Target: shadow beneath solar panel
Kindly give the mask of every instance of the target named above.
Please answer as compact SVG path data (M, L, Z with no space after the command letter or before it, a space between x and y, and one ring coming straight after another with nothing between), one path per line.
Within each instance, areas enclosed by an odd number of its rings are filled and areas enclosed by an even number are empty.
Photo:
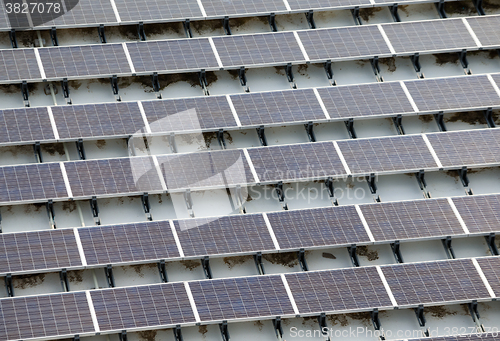
M2 219L2 232L5 233L19 232L50 229L50 227L45 204L33 204L9 206L3 206L0 208Z
M398 10L400 17L403 22L423 20L440 19L439 15L434 4L432 3L424 3L420 4L416 4L402 5L398 6Z
M491 253L487 245L486 241L484 237L480 236L480 237L454 238L453 241L453 249L455 253L456 258L463 258L478 257L491 256Z

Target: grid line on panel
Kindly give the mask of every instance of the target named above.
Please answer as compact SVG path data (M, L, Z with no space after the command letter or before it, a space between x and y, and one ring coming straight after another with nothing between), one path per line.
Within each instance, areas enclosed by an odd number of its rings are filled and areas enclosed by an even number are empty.
M196 0L171 0L167 1L155 0L114 0L116 4L121 20L124 22L153 21L158 20L181 19L200 18L204 16L203 15Z
M268 213L267 216L282 249L299 249L305 247L326 246L348 244L355 244L365 242L371 242L354 206L341 206L316 209L286 211L275 213Z
M372 3L368 0L287 0L290 6L291 10L295 10L328 9L340 7L350 7L368 5Z
M278 12L282 12L287 10L282 0L258 0L254 1L236 0L229 1L219 0L202 0L203 6L208 17L219 17L235 15L252 14L268 14Z
M440 303L444 302L467 301L484 298L491 298L485 285L479 280L479 275L470 259L460 259L462 260L443 261L439 261L411 264L402 264L390 266L381 266L383 272L395 298L400 305L414 305L430 303Z
M0 50L0 81L16 81L42 79L35 54L33 49L12 49L10 50Z
M211 218L203 218L173 221L185 256L201 256L231 253L252 252L256 252L268 250L275 250L274 244L264 220L261 214L252 214L254 215L234 216L230 216Z
M484 196L468 196L460 198L451 198L470 233L483 233L500 232L500 195L486 195Z
M487 257L485 258L480 258L476 259L482 271L495 295L498 297L500 296L500 259L497 257Z
M470 26L480 42L482 46L500 46L500 33L497 28L500 26L500 16L482 16L475 18L469 18L465 19Z
M28 142L33 141L39 141L55 139L54 133L50 121L47 108L43 107L33 108L11 109L0 110L0 143Z

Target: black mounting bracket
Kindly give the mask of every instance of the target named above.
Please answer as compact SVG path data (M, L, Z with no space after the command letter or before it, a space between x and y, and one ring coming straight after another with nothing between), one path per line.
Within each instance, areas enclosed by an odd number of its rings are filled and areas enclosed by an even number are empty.
M223 322L219 324L219 328L221 333L222 339L224 341L228 341L230 340L230 336L228 330L228 326L227 321L223 321Z
M229 17L227 16L223 18L223 25L224 31L226 35L232 35L231 29L229 23Z
M12 280L12 276L11 274L7 274L4 279L8 297L14 297L14 289Z
M143 193L142 197L141 195L141 200L144 212L146 216L148 221L152 221L151 208L149 200L149 196L148 193Z
M222 149L226 149L226 142L224 136L224 131L223 129L219 129L217 132L217 139L219 144L221 148Z
M266 146L268 145L267 140L265 134L265 130L264 126L259 126L261 127L256 128L258 136L262 146Z
M208 96L209 94L209 92L207 88L208 86L208 82L206 76L206 72L205 70L201 70L198 74L200 84L204 92L204 94Z
M400 241L398 240L393 243L390 244L391 248L392 251L395 258L398 263L404 263L400 247Z
M454 251L452 247L452 240L451 236L447 236L447 237L441 240L448 258L451 259L455 259L455 255Z
M353 266L358 267L360 266L359 259L356 250L356 244L352 244L351 246L347 247L347 248L349 255L350 258L353 265Z
M417 317L418 322L421 327L425 327L426 321L424 314L424 306L422 305L420 305L416 308L414 308L415 313Z
M285 68L286 73L287 77L287 79L293 89L296 89L297 87L297 85L295 84L293 72L292 67L293 67L291 63L288 63Z
M183 27L187 38L192 38L193 36L190 24L190 20L188 19L186 19L183 23Z
M205 277L208 279L212 279L212 273L211 268L209 262L209 258L210 257L206 256L205 257L201 259L201 263L205 274Z
M344 121L346 127L349 135L351 139L356 139L357 137L354 127L354 120L355 119L351 118L346 121Z
M418 78L423 79L424 77L423 71L422 73L421 70L421 65L419 59L419 53L416 53L410 57L412 64L418 76Z
M468 303L468 308L471 316L474 322L478 321L480 317L480 315L478 311L478 304L476 300L474 300L470 303Z
M1 221L2 223L2 219L1 210L0 213L0 234L3 233L2 228L2 226Z
M98 33L101 43L103 43L103 44L107 43L104 26L102 23L98 28Z
M70 290L69 282L67 274L67 269L62 269L59 274L62 287L64 292L69 292Z
M63 95L66 100L67 104L72 104L70 97L70 92L68 80L69 79L65 78L61 81L61 86Z
M445 0L438 0L440 1L435 3L440 18L445 19L447 18L447 15L444 8L445 2Z
M371 311L371 317L372 323L373 325L375 330L380 330L381 328L381 323L379 317L379 312L377 308L375 308L375 309Z
M366 180L368 184L371 194L376 194L377 190L376 179L376 177L374 173L372 173L368 176L366 176Z
M73 341L80 341L80 336L79 335L75 335L73 338Z
M280 341L283 337L284 332L283 330L281 316L280 318L279 316L274 319L273 320L273 326L277 337Z
M104 269L105 274L108 285L108 287L113 288L115 287L115 281L114 279L112 265L110 264L108 264Z
M158 268L161 281L163 282L161 283L167 283L168 281L168 276L167 276L165 260L161 260L161 261L157 263Z
M309 25L310 29L316 29L316 25L314 19L314 14L313 10L309 10L309 11L305 13L306 18Z
M335 197L335 189L333 183L334 182L332 177L330 177L324 180L326 181L324 182L325 186L326 187L330 198L335 206L338 206L338 202L336 198Z
M398 5L397 3L389 7L390 11L394 21L397 22L401 22L401 19L398 12Z
M86 160L86 155L83 142L83 139L78 139L76 142L76 146L77 150L80 160Z
M35 142L35 144L33 146L35 157L37 162L39 163L43 163L43 160L41 152L41 147L40 142Z
M440 131L443 132L447 131L446 124L445 126L444 119L444 114L442 111L434 115L434 117Z
M21 89L23 97L23 100L28 103L25 103L25 106L29 107L29 89L28 86L27 81L22 81L21 85Z
M11 29L9 32L9 37L11 44L12 48L18 48L18 45L16 35L15 29Z
M186 206L186 207L189 212L191 217L194 217L193 204L190 188L184 192L184 199Z
M327 78L332 86L336 86L337 84L334 78L334 72L333 74L332 64L331 60L327 60L324 64L324 68L327 76Z
M154 72L151 77L152 83L153 88L154 92L158 94L157 97L159 99L163 98L162 97L161 94L159 94L161 86L160 88L160 86L158 73L156 72Z
M268 21L272 32L276 32L278 31L275 18L275 13L271 13L268 17Z
M312 122L307 122L309 123L305 124L305 128L310 142L316 142L316 139L314 131L314 123Z
M395 117L392 118L394 124L399 135L405 135L404 126L403 128L402 121L402 115L400 114Z
M124 330L120 332L119 335L119 341L128 341L127 332L128 331Z
M57 35L57 32L56 27L52 27L50 31L50 36L52 43L53 46L59 46Z
M378 56L374 56L374 58L370 59L371 66L374 73L378 82L382 82L384 81L383 78L380 73L379 59Z
M464 49L459 52L459 59L461 64L464 69L467 69L469 65L467 58L467 51L468 50Z
M144 26L143 22L139 22L137 26L137 30L140 42L141 41L145 41L147 40L144 28Z
M250 92L250 90L247 84L247 80L245 72L245 67L243 66L238 69L238 75L240 82L241 86L245 87L245 92Z
M473 2L477 11L479 15L484 15L486 14L483 8L483 0L473 0Z
M56 229L55 217L55 213L54 209L53 200L49 200L46 204L46 208L49 219L50 224L52 228L52 229Z
M116 75L114 75L110 78L112 90L113 91L113 95L118 96L119 96L119 89L118 80ZM116 99L119 101L121 101L121 98L119 97Z
M285 193L283 187L283 182L281 181L279 181L275 186L276 193L278 197L279 202L281 203L282 207L284 210L288 210L288 207L285 201Z
M318 317L318 322L320 329L321 332L324 336L328 335L328 327L326 321L326 315L325 313L321 313Z
M264 266L262 260L262 254L263 253L259 252L255 254L254 254L253 258L259 274L262 275L266 274L265 273Z
M91 209L92 214L96 225L100 225L99 210L96 196L93 196L89 201Z
M173 330L175 341L183 341L182 331L181 330L181 326L179 325L177 325Z
M300 267L301 267L302 271L308 271L308 267L305 256L305 251L303 248L299 250L297 254Z
M490 233L487 237L486 235L485 238L487 242L487 244L492 255L497 256L499 255L499 252L495 242L495 235L494 233Z
M417 179L417 181L421 190L424 190L426 187L425 173L424 170L420 170L419 172L415 173L415 175Z
M359 6L357 6L353 9L351 9L351 12L356 26L357 25L363 25L362 20L359 13L360 13L360 11Z
M495 128L496 126L495 122L493 118L492 113L493 113L492 108L488 108L488 109L484 111L484 115L489 128Z
M464 187L468 187L470 182L469 181L467 173L467 167L465 166L459 170L459 176L462 183Z

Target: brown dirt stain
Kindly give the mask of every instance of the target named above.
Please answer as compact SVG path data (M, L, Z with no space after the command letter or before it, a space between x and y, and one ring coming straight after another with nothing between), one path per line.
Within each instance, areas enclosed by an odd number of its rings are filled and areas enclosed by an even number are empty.
M397 68L395 62L395 58L393 57L389 57L391 58L387 58L379 59L379 63L387 66L388 67L388 71L392 73L393 72L395 72Z
M205 141L205 144L207 148L210 148L211 144L214 142L218 143L217 136L217 132L206 132L202 134ZM233 143L233 139L229 132L225 131L224 132L224 138L226 142L226 144L231 144Z
M84 270L77 270L73 271L69 271L67 272L68 280L71 282L79 282L77 283L83 282L83 274Z
M156 330L152 330L150 331L142 331L138 332L139 340L144 341L155 341L156 339L157 332Z
M288 252L284 253L279 253L267 254L263 255L263 258L273 264L277 264L292 268L293 267L297 265L298 265L298 257L296 253L292 252Z
M166 23L144 24L144 30L147 36L157 35L161 35L169 33L172 34L172 33L184 36L185 32L184 31L183 24L180 22L174 22L170 23ZM191 27L192 27L195 22L191 22ZM137 36L137 31L135 32L136 36Z
M258 327L259 331L262 331L264 325L262 321L259 320L254 322L254 326Z
M62 207L64 211L72 212L76 210L77 209L77 205L76 202L72 201L65 201L67 202L63 202L63 207Z
M276 74L284 76L286 74L286 70L284 66L274 66L275 72Z
M333 259L336 259L336 256L331 253L323 252L322 255L323 258L331 259L335 260Z
M56 153L60 155L65 155L64 146L62 143L53 143L49 144L42 144L41 146L41 150L47 153L52 156L54 156Z
M17 276L13 277L13 280L14 288L23 289L34 287L39 285L44 282L45 278L45 274L35 274L31 275L25 275Z
M117 27L116 28L119 34L120 35L125 38L129 40L137 40L139 39L137 27L133 25L121 25ZM115 29L115 27L112 28Z
M483 0L483 9L486 10L496 10L500 9L500 0Z
M445 306L435 306L433 307L426 307L425 309L425 313L430 314L431 314L432 317L436 318L441 319L447 316L453 315L457 315L457 312L448 310Z
M253 260L253 257L251 256L236 256L232 257L227 257L223 258L224 263L228 266L229 269L231 269L237 265L239 265L243 264L248 261Z
M459 57L458 53L442 53L440 54L433 54L434 58L436 59L435 63L441 66L448 63L455 64L459 63Z
M418 117L421 121L425 123L429 123L433 121L434 120L434 116L432 115L418 115Z
M35 152L33 152L33 147L29 145L25 145L21 146L11 146L1 147L1 151L4 153L9 153L13 156L15 157L19 155L31 155Z
M68 80L68 85L71 91L71 89L77 90L81 87L83 83L81 81L75 80L70 80L69 82Z
M191 29L193 31L199 34L203 34L203 32L210 31L210 32L219 31L223 31L223 27L222 20L204 20L200 21L194 21L190 23ZM236 20L231 18L230 23L230 27L233 28L233 20Z
M359 10L359 14L363 21L369 21L370 18L374 16L377 12L381 11L383 7L374 7L372 8L362 8Z
M1 84L0 87L0 91L1 91L7 94L20 94L21 96L21 90L20 85L16 84Z
M297 67L297 72L301 75L307 77L309 80L310 78L310 76L308 74L308 69L309 65L307 64L302 64Z
M33 203L35 204L31 204L25 205L25 207L24 212L28 214L34 212L40 212L41 209L46 207L46 204L44 203Z
M477 13L475 7L472 2L473 1L456 1L451 2L445 2L444 8L446 13L451 14L460 14L469 16L474 15Z
M132 265L130 266L135 272L138 276L142 278L144 277L144 273L143 272L144 268L152 269L157 267L157 265L153 263L149 263L151 264L144 264Z
M461 112L453 114L451 117L446 118L445 122L457 122L459 121L467 123L471 125L482 124L487 124L485 117L483 112ZM493 119L495 122L498 118L498 113L493 113Z
M233 69L231 70L227 70L227 71L230 75L233 80L239 79L239 70L237 69Z
M102 149L104 148L106 144L106 140L97 140L96 143L96 145L98 149Z
M356 250L358 255L358 256L367 257L368 261L373 261L379 259L379 257L378 252L374 250L370 250L367 246L357 246Z
M207 334L208 330L208 329L206 325L200 325L199 328L199 333L203 335L204 338L206 334Z
M187 269L192 270L201 266L201 262L200 261L190 260L184 260L179 262Z

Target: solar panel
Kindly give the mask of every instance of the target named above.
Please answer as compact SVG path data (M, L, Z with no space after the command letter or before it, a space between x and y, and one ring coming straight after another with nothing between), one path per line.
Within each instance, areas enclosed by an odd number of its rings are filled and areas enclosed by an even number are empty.
M414 81L406 81L405 84L410 94L420 111L437 111L441 110L472 109L486 108L494 106L500 106L500 98L488 80L486 76L472 76L468 77L456 77L437 79L429 79Z
M344 7L365 6L363 5L370 6L372 3L368 0L288 0L291 10L329 9L330 8Z
M52 107L53 116L61 139L72 139L90 137L127 136L140 132L144 127L144 123L138 106L136 102L119 102L117 103L94 104L63 106L58 106Z
M230 1L224 0L202 0L202 3L208 17L219 17L235 15L265 14L288 11L284 4L283 0L259 0L255 1L235 0Z
M66 293L26 297L6 298L0 299L0 339L5 340L13 340L37 338L45 338L61 336L77 335L87 333L96 333L93 325L88 303L85 292L77 292L75 293Z
M5 50L0 50L0 81L12 81L33 80L42 78L35 55L34 49L15 49Z
M361 57L369 57L385 55L392 55L389 48L377 26L355 26L350 27L327 29L300 31L298 34L303 44L308 55L311 60L322 60Z
M68 197L60 166L58 163L48 163L46 164L35 164L16 166L0 167L0 203L5 203L23 201L42 200Z
M197 0L169 0L168 2L155 0L115 0L116 6L122 22L131 22L136 23L140 21L152 21L178 19L184 19L199 18L203 17L202 13L198 4Z
M82 265L74 234L72 229L62 229L46 231L0 234L0 273L6 274L10 273L49 269L59 269L78 266Z
M461 334L462 335L453 336L439 337L414 339L409 339L406 341L496 341L500 340L500 335L496 332L492 333L479 333L467 335Z
M135 328L174 325L185 323L195 323L195 318L183 283L168 283L159 285L152 285L91 291L91 295L96 314L97 320L101 331L118 331Z
M47 78L59 78L89 76L108 76L120 74L130 74L131 70L123 49L122 44L104 44L102 45L72 46L66 47L52 47L39 49L39 53L44 67L45 73Z
M217 61L208 39L204 38L197 39L185 39L162 41L154 41L131 43L126 43L136 71L139 72L158 72L165 71L212 69L219 68Z
M426 262L413 264L403 264L381 267L390 288L397 302L400 306L461 301L467 301L485 298L491 298L471 260L472 259L461 259L459 260L453 260Z
M160 101L159 100L142 102L142 104L152 132L160 133L209 129L229 127L236 127L237 125L228 102L225 96L212 96L208 97L201 97Z
M231 319L279 316L294 314L294 311L280 276L265 276L202 281L191 282L189 283L201 321L218 321Z
M451 207L446 199L438 199L436 200L425 200L409 201L389 203L382 203L371 205L361 205L360 208L376 241L392 241L419 238L442 237L465 234L458 220Z
M176 155L171 155L159 156L158 159L168 189L182 189L208 187L223 187L246 184L254 182L249 166L242 151L238 150L225 150L223 151L208 152Z
M350 169L353 174L363 174L394 171L412 171L437 167L436 163L433 158L421 135L407 136L402 136L383 138L359 139L353 140L339 141L338 144L347 163Z
M56 26L60 27L65 26L72 26L96 24L116 23L117 20L111 5L111 1L92 0L81 0L65 3L66 12L62 8L62 15L48 22L49 16L46 11L39 14L36 10L30 13L34 26L41 27L51 27Z
M338 207L332 207L315 209L286 211L275 213L268 213L267 215L281 249L299 249L304 247L327 246L371 242L354 206L340 206Z
M500 129L482 129L484 130L450 132L433 134L428 134L427 136L443 166L446 167L459 166L457 167L491 164L495 164L500 163Z
M471 18L467 18L467 21L473 30L480 42L483 47L492 46L500 47L500 33L497 28L500 26L500 16L485 16L483 17Z
M0 143L31 142L55 139L52 127L50 123L47 108L30 108L14 109L0 110Z
M305 61L300 48L292 32L287 32L283 33L275 33L255 34L234 36L214 37L213 41L220 56L222 63L225 67L244 66L268 64L282 64L294 62Z
M500 74L494 74L492 75L491 75L494 81L497 85L498 86L500 86Z
M86 228L82 228L78 230L87 262L90 265L133 262L139 261L154 260L179 257L180 255L178 250L168 221L156 221L154 222L133 223L129 224Z
M326 118L319 103L316 99L312 89L305 89L307 90L283 91L246 94L230 96L241 123L244 126L270 124L290 122L301 122L321 120Z
M364 267L360 268L352 268L336 270L295 273L285 275L296 304L300 314L311 313L336 312L341 311L388 307L392 307L391 301L380 277L375 267Z
M500 195L488 195L486 196L468 196L460 198L454 198L452 199L470 233L481 233L500 232Z
M488 257L486 258L478 258L477 261L487 280L496 296L500 296L500 257Z
M173 221L185 256L199 256L223 254L247 252L255 252L267 250L276 250L262 215L257 214L255 215L245 215L181 220Z
M331 176L340 176L346 174L345 170L332 142L324 142L326 143L304 144L300 144L259 148L251 148L247 150L261 182L272 181L281 181L298 179L313 178L321 179Z
M432 20L413 22L386 24L382 25L396 53L415 53L427 51L432 51L455 50L470 48L477 48L477 45L464 24L461 19L445 19L443 20Z
M152 191L162 191L162 186L157 171L150 157L133 157L131 158L109 159L71 162L65 163L68 177L72 192L75 197L85 197L99 195L140 193Z
M331 118L343 118L389 115L393 116L397 114L413 113L414 111L404 91L398 82L393 82L385 83L380 83L346 86L340 86L317 89Z

